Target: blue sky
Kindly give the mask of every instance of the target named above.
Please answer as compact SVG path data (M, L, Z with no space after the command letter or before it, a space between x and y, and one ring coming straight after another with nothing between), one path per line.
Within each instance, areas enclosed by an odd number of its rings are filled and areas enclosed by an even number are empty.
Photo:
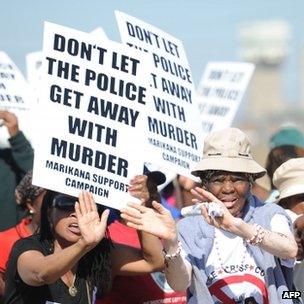
M83 1L69 0L55 0L47 1L29 0L23 1L11 0L1 2L0 35L0 49L6 52L25 73L25 55L29 52L40 50L42 45L43 27L43 21L49 21L84 31L90 31L99 26L103 28L110 39L119 41L119 36L115 18L114 10L120 10L152 24L168 32L183 41L196 85L198 84L207 61L232 61L237 60L237 26L242 23L257 20L285 20L291 24L292 38L290 44L291 52L283 67L283 79L284 97L293 103L299 99L299 66L300 54L303 50L304 38L304 2L299 0L225 0L221 1L215 0L156 0L150 1L138 0L130 1L114 0L110 1L92 0Z

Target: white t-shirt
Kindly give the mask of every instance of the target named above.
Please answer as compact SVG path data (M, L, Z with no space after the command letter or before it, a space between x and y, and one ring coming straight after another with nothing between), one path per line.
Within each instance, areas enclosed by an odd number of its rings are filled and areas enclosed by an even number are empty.
M293 277L296 290L301 292L302 296L302 299L304 299L304 262L303 260L301 261L297 261L294 267ZM286 212L290 217L293 223L301 214L299 215L288 209L285 209Z
M231 303L231 300L237 301L241 301L247 298L254 297L255 301L260 304L266 303L268 298L267 291L264 278L265 274L265 270L260 268L248 250L246 244L242 238L221 229L215 229L215 238L213 247L206 263L207 285L215 303ZM283 215L278 214L273 217L271 221L271 230L277 232L287 235L291 235L287 218ZM286 266L293 267L293 261L285 260L281 262Z

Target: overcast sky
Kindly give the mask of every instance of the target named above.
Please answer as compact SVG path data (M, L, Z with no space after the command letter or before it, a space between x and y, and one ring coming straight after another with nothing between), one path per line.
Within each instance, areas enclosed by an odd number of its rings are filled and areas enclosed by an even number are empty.
M43 22L48 21L85 31L90 31L97 27L102 27L110 39L119 41L119 36L115 18L114 10L120 10L156 26L180 39L184 45L196 84L198 84L207 61L233 61L238 60L237 53L238 46L237 35L237 28L241 23L257 20L284 20L290 23L292 34L290 55L283 66L283 81L284 97L294 103L299 97L299 60L304 41L304 2L300 0L225 0L221 1L213 0L155 0L151 1L137 0L104 1L96 0L77 1L73 0L53 0L49 1L33 0L20 1L16 0L6 1L2 0L0 24L0 49L6 52L25 73L25 55L29 52L40 50L42 45L43 27Z

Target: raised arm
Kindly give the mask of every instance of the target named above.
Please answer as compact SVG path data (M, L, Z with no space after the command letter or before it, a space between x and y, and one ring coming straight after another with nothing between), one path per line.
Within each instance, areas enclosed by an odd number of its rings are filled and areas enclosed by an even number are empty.
M157 185L155 181L145 175L136 175L130 182L129 193L133 196L141 200L141 206L151 207L152 201L154 199L160 202L160 195L158 194ZM142 254L145 260L150 261L152 268L156 267L158 271L164 267L163 261L163 257L158 253L162 250L162 245L158 237L154 236L153 234L147 233L143 231L137 230L138 235L142 250ZM141 208L140 212L144 212Z
M98 214L96 205L91 194L87 193L82 193L79 197L79 202L75 204L75 210L80 231L81 237L75 244L63 249L58 249L52 254L45 256L40 252L35 250L26 251L19 256L17 263L18 272L22 280L27 284L33 286L40 286L46 284L51 284L57 280L67 272L73 268L80 259L83 256L100 242L104 236L109 212L108 210L104 211L100 218Z
M11 137L16 136L19 131L18 120L15 114L12 113L8 111L2 110L0 110L0 119L2 119L2 125L3 125L7 128L8 132Z
M123 245L115 245L116 249L112 250L112 255L113 275L127 275L147 273L162 270L164 267L164 260L161 252L162 248L162 245L159 239L153 235L144 231L137 230L138 236L141 246L141 250ZM149 204L151 197L157 196L157 185L152 183L145 175L136 175L130 182L129 189L129 193L133 196L141 200L141 205ZM139 213L144 211L129 209L129 211L134 213L134 216Z
M15 163L21 171L25 174L28 170L32 169L33 163L33 159L34 153L30 143L25 137L23 133L19 129L18 120L15 114L8 111L0 111L0 117L3 121L3 124L7 129L10 136L9 141L11 145L12 155L13 159Z
M195 189L191 190L192 194L197 198L195 199L202 201L217 202L221 207L223 211L223 216L213 218L208 215L206 208L202 205L201 207L201 211L207 223L216 227L226 230L239 236L246 240L254 239L258 232L255 226L247 223L240 218L235 217L231 214L223 203L219 200L211 193L201 188L197 187ZM258 245L264 250L282 259L292 259L296 257L297 251L297 245L291 232L279 233L271 230L267 230L262 227L262 241Z
M165 255L165 273L167 281L173 290L180 291L184 291L190 285L191 277L191 265L184 259L179 242L178 243L177 236L176 225L169 211L160 204L155 201L153 201L152 205L154 209L130 203L129 207L122 210L122 218L124 218L128 226L153 235L164 240L163 241Z

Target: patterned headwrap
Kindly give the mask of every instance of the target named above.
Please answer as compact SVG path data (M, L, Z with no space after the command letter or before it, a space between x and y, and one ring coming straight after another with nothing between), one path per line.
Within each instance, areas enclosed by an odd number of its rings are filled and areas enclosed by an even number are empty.
M23 205L28 201L34 202L39 195L45 191L45 189L37 186L32 185L32 170L31 170L27 172L27 173L23 178L15 190L15 195L16 201L18 205Z

